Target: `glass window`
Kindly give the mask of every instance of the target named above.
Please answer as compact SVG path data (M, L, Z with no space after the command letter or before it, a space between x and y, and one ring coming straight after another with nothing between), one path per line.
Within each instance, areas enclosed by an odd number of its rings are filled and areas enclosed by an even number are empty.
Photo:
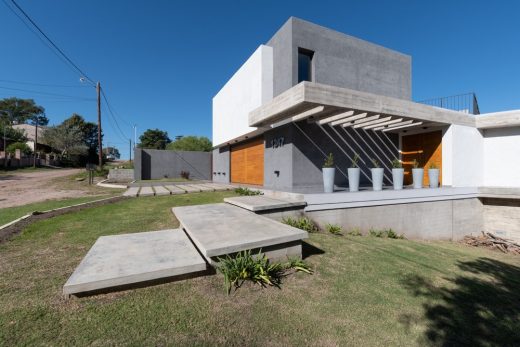
M314 52L300 48L298 50L298 83L305 81L313 81L312 74L312 61Z

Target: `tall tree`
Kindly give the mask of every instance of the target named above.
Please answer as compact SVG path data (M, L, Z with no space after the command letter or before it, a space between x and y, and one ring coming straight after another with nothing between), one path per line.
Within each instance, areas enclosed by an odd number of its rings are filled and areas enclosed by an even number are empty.
M212 150L212 144L210 140L206 137L202 136L199 137L195 136L186 136L181 138L180 138L167 145L167 149L170 150L195 151L203 151L208 152Z
M142 148L159 149L165 149L167 144L171 142L167 132L157 129L147 129L139 138L140 142L138 147Z
M53 148L60 151L62 155L83 155L87 153L87 148L84 142L83 134L80 128L76 126L70 127L61 124L57 126L49 127L42 136L44 142Z
M84 144L86 146L89 148L89 152L97 153L98 149L97 128L98 130L97 124L90 122L85 121L84 117L78 114L74 113L69 118L65 119L62 123L63 126L67 128L77 128L81 131Z
M2 123L11 125L14 124L20 124L24 123L28 120L36 116L43 115L46 109L36 104L33 99L22 99L13 97L0 100L0 118L2 119Z

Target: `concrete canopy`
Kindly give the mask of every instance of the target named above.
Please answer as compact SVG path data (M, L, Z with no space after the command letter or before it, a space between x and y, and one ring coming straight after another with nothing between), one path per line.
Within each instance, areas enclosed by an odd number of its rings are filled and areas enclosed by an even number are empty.
M405 124L410 127L419 122L424 126L436 126L454 124L476 127L475 117L461 112L430 106L410 101L337 87L311 82L301 82L278 96L268 103L254 110L249 113L249 125L258 127L270 125L290 120L294 121L304 119L311 121L318 121L326 119L335 120L331 125L335 125L342 122L333 117L347 113L355 118L359 113L360 117L373 117L378 115L382 118L390 116L394 119L401 119L401 121L391 123L397 130L399 122L413 121ZM383 130L382 127L371 127L372 130Z

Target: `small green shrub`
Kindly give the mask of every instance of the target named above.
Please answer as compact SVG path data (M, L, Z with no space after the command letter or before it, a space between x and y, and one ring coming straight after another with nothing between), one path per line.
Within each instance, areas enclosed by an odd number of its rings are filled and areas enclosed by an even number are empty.
M329 154L325 159L323 166L325 168L330 168L334 167L334 160L333 155L334 154L330 153Z
M413 168L419 168L419 163L415 158L412 163Z
M319 231L319 229L313 221L307 217L294 218L290 217L285 217L287 218L283 218L282 222L286 224L306 231L310 233L317 232Z
M190 176L190 172L188 171L181 171L180 175L181 177L182 178L188 180L189 180Z
M432 162L429 164L429 169L438 169L438 167L436 163Z
M371 161L372 163L372 167L375 168L380 168L380 163L377 159L373 158Z
M14 155L16 151L16 149L20 149L22 154L27 155L28 155L32 154L32 150L26 143L20 142L16 142L7 146L6 151L12 155Z
M369 235L375 237L384 238L399 239L403 239L405 238L403 234L399 235L394 231L391 228L387 229L378 230L378 229L371 228L369 231Z
M375 237L383 237L383 230L380 230L371 228L369 231L369 235Z
M333 224L326 224L325 229L330 233L336 235L340 235L342 231L342 230L341 226Z
M349 230L347 234L351 236L362 236L362 234L359 228L354 228L350 230Z
M303 260L295 258L289 260L285 263L271 263L261 251L254 257L250 250L237 253L234 257L228 255L223 258L217 258L218 261L217 270L224 275L224 283L226 291L229 294L234 286L236 291L246 281L250 281L263 287L270 286L275 286L279 287L281 283L281 278L290 270L305 272L311 274L312 270Z
M402 163L399 159L395 158L392 162L392 167L395 168L402 168Z
M243 196L250 196L263 195L263 193L261 191L257 190L252 190L246 187L245 188L241 187L235 189L235 193L236 193Z
M355 153L353 159L351 161L351 168L358 168L359 166L360 155L357 153Z

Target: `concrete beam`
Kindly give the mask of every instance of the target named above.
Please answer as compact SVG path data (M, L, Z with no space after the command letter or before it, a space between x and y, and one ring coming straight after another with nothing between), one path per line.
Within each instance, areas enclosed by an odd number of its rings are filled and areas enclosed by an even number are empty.
M397 118L399 119L395 119L389 120L385 122L371 125L367 126L364 126L363 129L367 130L371 129L385 125L388 125L401 122L404 119L402 118Z
M335 121L343 119L353 115L354 113L354 111L352 110L350 111L344 112L338 115L333 116L322 119L318 121L318 124L321 125L327 124L332 122Z
M294 122L302 120L308 118L321 112L324 111L325 107L326 106L318 106L316 107L311 109L303 112L297 115L292 117L292 121Z
M366 112L358 114L357 114L353 116L339 120L335 121L329 124L332 126L340 125L341 124L348 123L352 121L364 118L368 115L367 114Z
M373 120L365 123L360 124L356 124L352 127L357 129L358 128L367 126L375 124L383 123L392 119L392 117L388 116L390 117L386 117Z
M520 126L520 110L512 110L514 111L499 112L486 114L482 114L476 117L476 125L478 129L483 129Z
M395 127L387 128L383 127L382 129L377 128L373 130L381 130L384 132L400 129L412 127L422 125L423 123L424 122L419 122L407 124L402 124L407 122L402 122L404 123L400 123L400 125Z

